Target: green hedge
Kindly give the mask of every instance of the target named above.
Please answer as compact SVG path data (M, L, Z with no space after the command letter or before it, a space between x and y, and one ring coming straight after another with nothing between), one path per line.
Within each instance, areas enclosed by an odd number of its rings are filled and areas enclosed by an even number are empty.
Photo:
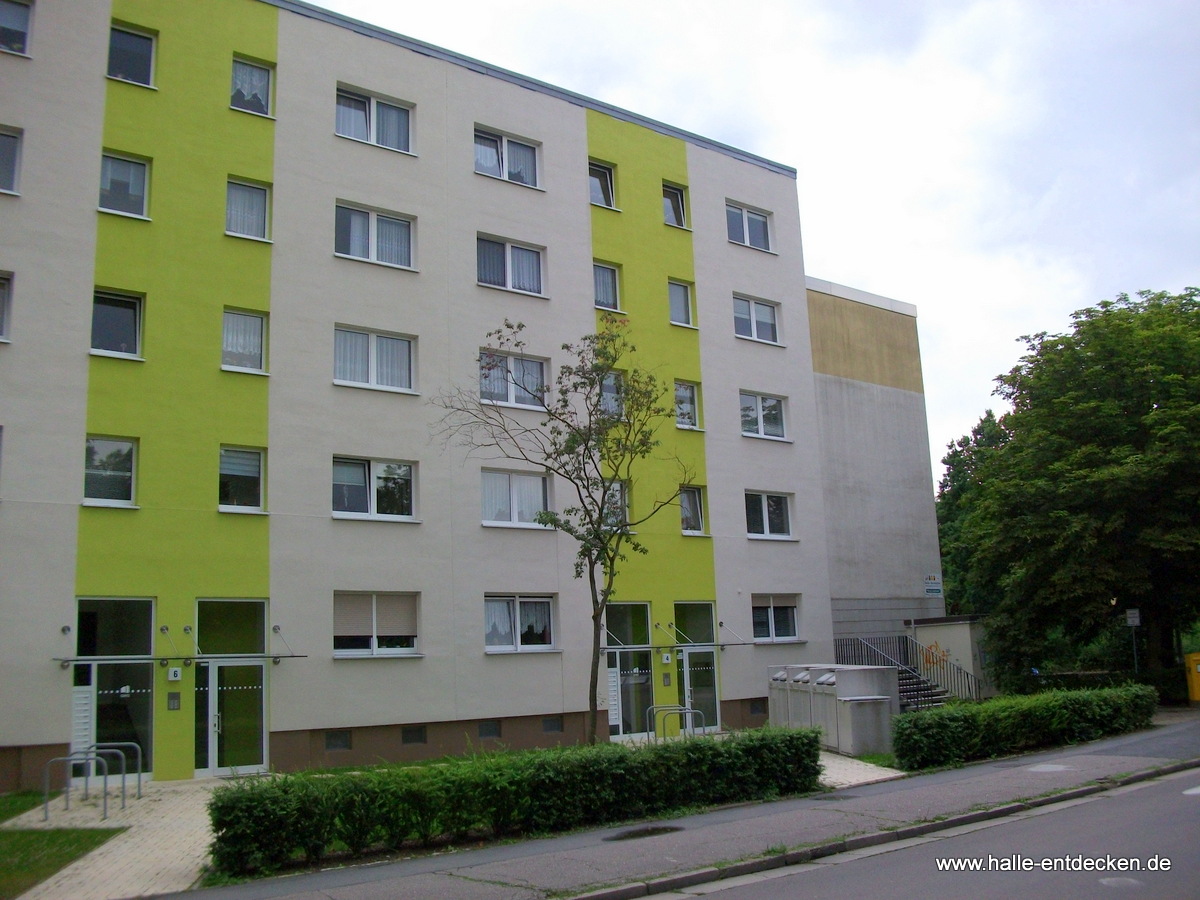
M356 856L372 848L396 848L409 841L429 842L471 834L547 833L638 818L688 806L709 805L815 791L820 771L818 731L761 729L720 738L694 738L634 748L612 743L519 753L484 754L427 767L381 767L358 773L331 774L309 773L245 778L217 788L208 803L214 839L211 850L215 868L231 875L271 869L301 858L314 863L336 848Z
M907 713L893 719L893 750L899 765L910 770L955 764L1046 747L1091 740L1148 726L1157 706L1157 693L1151 686L1133 685L1096 690L1060 691L998 698L977 704L967 703Z
M1131 683L1150 685L1158 690L1160 704L1186 705L1189 701L1185 667L1179 666L1171 669L1145 670L1135 674L1127 671L1107 672L1072 672L1027 674L1015 682L1014 689L1020 693L1037 693L1053 690L1074 690L1113 687Z

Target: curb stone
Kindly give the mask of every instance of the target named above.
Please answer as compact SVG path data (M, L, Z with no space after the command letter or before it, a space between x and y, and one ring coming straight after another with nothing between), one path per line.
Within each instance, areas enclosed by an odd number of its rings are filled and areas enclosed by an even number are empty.
M695 885L785 867L803 864L851 850L881 845L899 840L1008 816L1035 808L1092 795L1117 787L1149 780L1186 770L1200 768L1200 757L1153 768L1115 779L1101 779L1099 783L1069 790L1046 797L1004 804L990 809L966 813L935 822L915 824L890 831L869 833L788 852L745 861L721 868L708 867L675 875L598 890L573 896L570 900L631 900Z

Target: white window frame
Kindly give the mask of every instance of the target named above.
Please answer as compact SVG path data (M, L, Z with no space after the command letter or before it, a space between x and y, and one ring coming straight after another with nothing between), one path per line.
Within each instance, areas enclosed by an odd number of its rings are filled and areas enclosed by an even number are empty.
M668 279L668 306L669 320L672 324L684 327L695 328L694 320L693 297L692 285L682 281ZM680 319L676 317L672 293L681 289L685 294L686 306L686 320Z
M235 55L232 60L231 73L230 102L230 108L239 111L272 119L274 80L274 67L264 63L244 57ZM249 105L240 105L234 100L238 83L238 69L239 65L265 73L267 81L267 87L263 111L256 109Z
M746 397L754 400L756 422L754 431L747 431L744 417L740 417L742 422L741 431L743 436L778 441L788 441L788 431L786 422L787 412L786 398L774 395L764 394L744 390L739 392L739 414L746 405L742 402ZM778 401L780 412L780 428L782 433L778 435L768 434L766 429L767 425L764 417L763 406L764 401Z
M760 491L745 491L747 516L746 521L747 535L750 539L765 540L793 540L793 530L792 495L778 492ZM786 525L788 530L777 532L771 530L769 510L769 504L772 499L783 501L783 509L787 520ZM758 506L763 528L763 532L751 531L750 510L751 498L755 498Z
M475 173L531 188L540 188L541 176L541 152L540 145L532 141L510 136L501 132L477 126L474 131L473 145L475 149ZM521 173L511 167L511 148L513 144L532 151L534 164L533 181L528 181L518 177ZM497 158L497 171L490 171L486 168L482 168L478 150L481 140L495 144Z
M536 357L499 353L481 349L479 358L481 382L480 387L481 402L504 406L512 406L530 409L544 409L544 402L542 396L548 388L545 381L549 364L548 360ZM512 360L519 360L525 363L535 363L540 366L542 391L536 394L523 383L519 384L512 368ZM506 386L506 399L502 400L484 396L483 376L491 371L500 369L500 360L504 361L504 379ZM522 394L536 396L536 402L523 402Z
M617 209L615 193L615 176L613 166L594 161L589 161L589 198L592 205L610 209Z
M774 643L794 643L801 642L799 635L799 607L801 598L799 594L752 594L751 600L752 608L752 632L754 642L763 644ZM781 634L777 627L778 623L775 612L778 608L790 611L791 634ZM758 624L755 620L755 612L760 609L766 609L767 634L761 636L758 632Z
M699 383L677 380L674 383L675 407L675 423L677 428L685 430L701 430L700 399ZM684 413L685 405L680 403L681 388L685 391L690 391L691 397L690 403L691 407L690 423Z
M773 253L771 242L771 214L767 211L758 209L727 201L726 206L727 235L730 242L753 248L765 252ZM757 243L750 227L752 220L762 221L762 244ZM740 238L735 235L734 218L740 220Z
M24 9L24 31L11 30L16 34L21 34L21 43L19 47L0 43L0 51L21 56L28 56L30 39L32 11L30 2L23 0L0 0L3 5L15 11Z
M627 530L630 518L629 493L628 483L624 481L614 481L609 484L605 492L602 515L606 525L614 530Z
M663 182L663 207L664 223L669 226L686 230L689 228L687 214L686 192L684 188ZM677 222L670 219L679 218ZM676 208L679 212L676 217ZM676 203L671 198L675 198Z
M150 161L127 155L107 151L102 154L99 209L108 214L118 215L141 219L148 219L150 180ZM112 177L110 161L114 163L122 163L141 168L142 176L143 192L141 196L140 210L136 211L123 209L113 206L104 206L105 172L109 169L109 180L111 184ZM127 195L131 197L137 196L130 191Z
M378 96L369 92L340 84L337 89L337 101L335 101L335 134L345 139L373 145L384 149L409 155L414 155L411 149L413 141L413 105L394 98ZM347 132L340 123L338 112L341 108L338 102L344 98L364 105L365 109L367 134L365 138ZM402 146L395 146L380 141L380 106L405 113Z
M252 181L235 178L230 178L227 182L227 199L225 232L228 236L260 241L269 243L271 231L271 190L270 186ZM250 191L255 191L261 194L263 204L262 217L263 221L261 234L245 231L232 230L235 223L231 220L230 196L234 193L235 188Z
M735 338L778 346L782 346L781 309L779 304L773 302L737 294L733 295ZM772 323L775 333L775 339L761 336L759 318L757 314L759 308L771 310ZM737 330L740 319L737 313L739 302L747 305L750 334L744 334Z
M85 452L85 476L83 505L88 506L136 509L138 457L138 442L134 438L105 435L89 434L86 439ZM115 444L127 445L130 451L130 465L128 498L113 498L93 497L87 496L86 467L86 446L99 441Z
M405 270L415 270L415 221L413 217L396 212L376 209L340 201L335 204L335 237L334 256ZM379 230L381 221L406 225L405 252L408 262L398 262L380 258L380 247ZM351 235L346 235L351 245L338 248L343 236L342 222L354 215L367 217L366 235L367 244L366 255L354 252Z
M518 485L524 482L537 481L540 485L541 505L537 512L547 511L550 507L550 481L545 473L536 472L483 469L481 473L481 507L486 501L487 491L483 484L490 478L495 479L505 478L506 482L505 489L507 493L507 518L489 517L485 508L481 510L482 522L485 526L546 530L550 527L532 521L519 520L520 499Z
M684 535L706 535L706 525L703 487L689 485L681 487L679 501L681 512L681 530ZM686 513L689 503L694 510L698 521L699 528L687 528ZM690 499L685 502L685 495Z
M605 374L600 385L599 411L603 414L623 418L624 414L624 374L616 371Z
M489 593L485 595L484 611L485 653L526 653L551 652L556 650L556 604L554 595ZM522 626L525 605L541 607L545 606L548 618L547 627L549 634L547 643L525 643ZM511 643L492 643L491 631L498 620L504 617L507 611L508 631L512 638ZM497 633L497 638L504 638L503 634Z
M19 195L23 140L23 130L0 126L0 138L6 139L6 143L11 142L12 154L11 171L0 171L0 194L6 194Z
M366 475L366 511L332 508L332 518L402 522L417 522L417 465L415 461L399 460L383 460L339 455L333 457L334 473L336 479L338 464L348 464L362 467ZM406 477L409 482L409 512L400 514L378 513L378 480L382 477ZM388 472L388 467L400 467L407 470L406 474L393 474ZM332 486L336 492L338 482L334 481Z
M218 511L228 513L263 513L266 508L265 498L266 478L266 453L263 449L221 445L220 449L219 470ZM231 467L238 464L233 454L257 457L257 503L221 503L220 491L221 483L225 475L232 474L223 471L227 458Z
M335 644L338 637L363 637L359 634L339 635L338 614L339 597L345 603L369 598L371 606L371 629L368 648L333 648L333 658L408 657L419 656L420 620L420 596L417 592L389 591L368 592L364 591L334 591L334 613L333 636ZM380 647L380 598L387 600L394 598L399 608L398 617L411 618L414 634L396 636L403 638L411 637L412 647ZM411 609L406 611L401 608L410 605Z
M415 358L416 340L415 336L335 324L334 359L334 384L348 387L363 388L395 393L416 394L415 383L416 362ZM366 336L368 344L367 365L367 381L338 377L338 333ZM384 384L379 378L380 354L380 339L399 341L407 344L407 386Z
M500 237L477 234L477 284L483 287L514 292L532 296L546 297L545 261L545 248L523 243L511 241ZM517 267L514 263L514 255L517 250L536 254L538 265L538 290L530 290L514 285L514 274ZM503 283L483 280L480 262L481 243L502 246L504 266Z
M13 288L13 273L5 271L0 271L0 343L10 343L9 337Z
M93 331L97 301L101 298L129 303L134 307L135 320L134 331L134 348L129 351L116 350L92 346L89 351L91 355L138 360L142 360L142 338L144 314L144 296L122 292L97 289L93 293Z
M110 27L109 57L106 61L106 75L109 79L126 83L150 88L154 88L155 82L157 55L157 36L152 32L128 25L114 22ZM147 40L150 46L148 71L145 82L133 77L118 74L114 74L110 71L111 67L112 37L113 32L118 32Z
M227 308L223 310L222 327L222 356L221 369L226 371L267 375L268 318L267 314L241 309ZM241 366L228 360L227 354L240 352L230 346L230 335L229 326L231 317L250 319L257 319L259 323L258 355L261 361L260 366Z
M598 309L614 312L621 312L620 274L618 267L605 263L593 261L593 270L594 306ZM613 305L609 306L600 302L600 278L602 273L611 273L611 279L613 299Z

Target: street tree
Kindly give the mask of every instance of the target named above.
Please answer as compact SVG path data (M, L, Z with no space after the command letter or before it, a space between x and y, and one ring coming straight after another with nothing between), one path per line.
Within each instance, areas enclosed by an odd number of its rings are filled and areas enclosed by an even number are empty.
M648 549L638 540L635 528L678 501L679 489L656 496L637 495L638 517L631 516L629 498L642 470L656 461L677 467L679 486L691 481L689 467L676 457L662 454L658 428L675 420L675 409L665 404L667 388L650 370L639 364L623 320L608 317L597 332L561 346L568 361L560 367L552 383L540 383L541 375L507 363L524 352L524 324L505 321L502 327L487 334L487 343L479 356L480 386L453 388L438 395L432 402L444 411L438 430L447 441L466 448L470 456L521 461L544 469L568 488L562 508L538 512L535 521L564 533L577 543L573 576L586 581L591 603L591 664L586 732L589 743L596 739L603 614L616 593L618 576L629 552L645 554ZM510 389L541 405L535 410L518 410L487 399Z
M977 465L965 492L949 471L942 492L949 503L958 495L970 508L956 511L958 533L951 535L951 551L960 552L965 593L990 612L988 647L1001 683L1045 662L1058 638L1077 648L1109 630L1128 608L1140 609L1147 667L1162 667L1177 653L1178 636L1200 618L1200 290L1189 288L1180 294L1142 291L1135 299L1126 295L1074 313L1070 333L1024 336L1027 352L1010 372L997 378L997 392L1012 407L997 423L996 446L979 447L989 429L986 417L967 444Z

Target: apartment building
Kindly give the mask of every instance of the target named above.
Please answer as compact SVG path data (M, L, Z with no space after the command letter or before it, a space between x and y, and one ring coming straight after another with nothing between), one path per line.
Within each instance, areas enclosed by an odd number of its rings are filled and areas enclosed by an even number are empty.
M488 371L549 381L564 359L561 346L621 317L645 366L674 389L676 420L659 438L692 473L679 502L638 528L649 553L629 559L607 619L600 701L609 740L679 729L681 717L657 716L652 707L685 706L697 730L762 724L769 665L832 660L834 637L942 612L923 584L939 570L914 308L805 276L794 170L606 104L291 0L78 0L0 0L0 723L0 789L39 784L47 760L103 742L138 743L155 778L170 779L435 756L476 748L582 741L590 668L590 599L573 572L574 542L530 519L565 498L565 487L534 466L473 457L438 440L438 393L462 386L536 424L539 400ZM526 323L525 349L480 366L486 335L506 319ZM631 511L678 486L676 469L654 463L627 493Z

